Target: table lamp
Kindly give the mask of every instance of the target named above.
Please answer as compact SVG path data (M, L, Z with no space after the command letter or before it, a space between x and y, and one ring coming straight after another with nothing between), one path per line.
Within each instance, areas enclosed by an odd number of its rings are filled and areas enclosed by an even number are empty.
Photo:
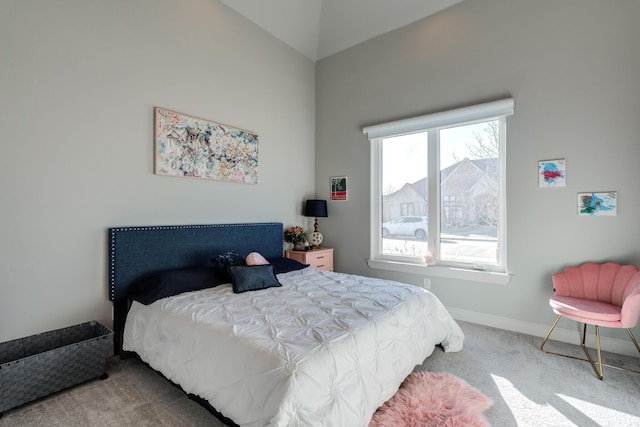
M323 236L318 230L318 217L328 217L327 210L327 205L326 200L307 200L305 206L304 217L315 217L314 231L311 235L310 243L312 244L314 248L319 249L323 240Z

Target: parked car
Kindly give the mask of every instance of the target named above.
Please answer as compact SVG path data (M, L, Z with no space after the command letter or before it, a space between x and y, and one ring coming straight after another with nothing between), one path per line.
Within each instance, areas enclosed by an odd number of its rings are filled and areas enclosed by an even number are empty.
M427 217L423 216L401 216L382 224L382 237L384 238L392 236L413 236L419 240L426 240L428 227L427 224Z

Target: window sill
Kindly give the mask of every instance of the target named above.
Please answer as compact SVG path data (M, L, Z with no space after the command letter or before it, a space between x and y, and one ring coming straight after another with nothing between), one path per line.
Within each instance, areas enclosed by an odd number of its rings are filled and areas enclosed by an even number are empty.
M482 271L448 267L419 264L415 264L393 261L368 259L367 263L370 268L401 272L421 275L435 277L451 278L455 279L473 281L491 284L504 285L508 284L512 276L506 273Z

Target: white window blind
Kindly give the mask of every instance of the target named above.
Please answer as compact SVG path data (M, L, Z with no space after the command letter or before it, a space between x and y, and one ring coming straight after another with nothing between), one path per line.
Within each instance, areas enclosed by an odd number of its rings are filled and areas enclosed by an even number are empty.
M364 127L362 131L367 135L370 140L377 138L381 138L417 132L429 128L445 127L450 125L501 116L512 115L514 111L514 102L513 98L506 99L440 112Z

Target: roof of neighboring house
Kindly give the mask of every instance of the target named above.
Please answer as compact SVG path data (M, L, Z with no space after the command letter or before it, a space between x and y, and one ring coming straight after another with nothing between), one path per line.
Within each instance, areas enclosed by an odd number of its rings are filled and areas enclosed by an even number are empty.
M392 200L402 193L407 191L411 191L415 193L420 197L426 201L426 192L420 192L420 186L415 186L416 183L410 184L412 183L405 183L400 189L393 192L382 197L386 200ZM427 180L425 178L417 182ZM424 186L426 190L426 185L424 185Z
M492 175L495 179L495 175L498 169L497 166L498 158L474 159L470 159L466 158L461 161L454 164L440 171L441 182L445 180L452 172L460 167L463 163L467 162L472 164L481 171Z
M461 161L454 164L444 169L440 173L441 182L443 182L452 175L453 172L460 169L463 165L468 165L474 167L482 174L487 174L495 179L498 168L497 167L498 158L478 159L470 159L466 158ZM386 199L393 199L399 194L411 189L426 201L428 198L428 178L426 177L412 183L407 183L398 190L385 196ZM474 177L469 183L470 188L480 180Z
M428 178L426 177L422 179L415 182L411 184L409 184L413 190L425 200L427 200L428 196Z

